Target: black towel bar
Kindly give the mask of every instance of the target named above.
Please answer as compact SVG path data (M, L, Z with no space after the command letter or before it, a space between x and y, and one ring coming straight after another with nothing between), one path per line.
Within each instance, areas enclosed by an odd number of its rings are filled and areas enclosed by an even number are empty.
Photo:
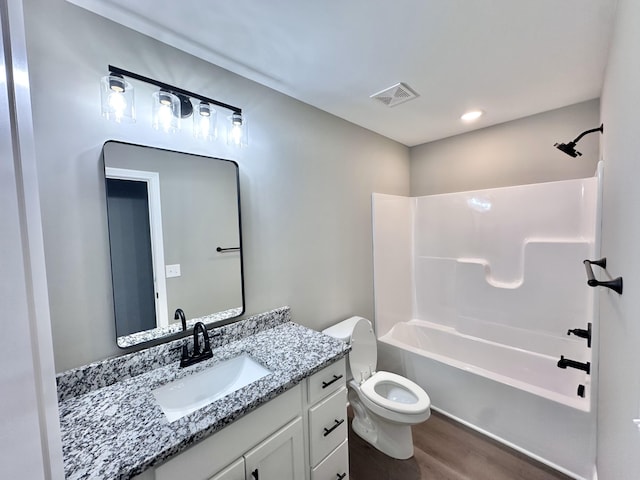
M618 277L612 280L604 281L600 281L595 278L591 265L596 265L604 269L606 268L606 256L598 260L584 260L583 263L585 266L587 277L588 278L587 283L590 287L603 286L609 288L617 292L618 294L622 294L623 288L623 282L622 277Z

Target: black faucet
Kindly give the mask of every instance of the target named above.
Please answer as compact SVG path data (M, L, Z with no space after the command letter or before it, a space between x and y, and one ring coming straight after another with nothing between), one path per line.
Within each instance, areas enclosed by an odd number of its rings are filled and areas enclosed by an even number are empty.
M213 354L210 346L210 342L206 327L203 322L197 322L193 328L193 340L194 346L192 355L188 355L187 347L183 345L183 353L180 364L181 367L186 367L213 357ZM204 345L202 351L200 347L199 333L202 333L204 340Z
M186 331L186 320L185 315L182 309L179 308L175 310L174 316L174 320L176 320L180 319L182 324L182 331Z
M174 320L176 320L180 319L181 321L182 327L182 331L185 332L186 330L186 320L185 315L182 309L179 308L175 310L174 316ZM188 352L187 345L183 343L182 350L182 358L184 358L188 357Z
M590 362L583 363L568 359L567 360L562 354L560 359L556 365L560 368L565 369L568 367L577 369L585 371L588 374L590 374Z

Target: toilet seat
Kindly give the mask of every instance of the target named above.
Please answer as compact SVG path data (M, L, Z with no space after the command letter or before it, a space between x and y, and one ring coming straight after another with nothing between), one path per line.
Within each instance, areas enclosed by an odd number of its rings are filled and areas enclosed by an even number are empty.
M426 392L418 385L405 377L389 372L381 371L376 373L377 361L377 341L371 323L366 319L359 317L355 317L351 335L351 351L349 355L349 364L352 377L359 386L360 392L376 410L387 412L387 416L415 415L421 416L430 410L430 399Z
M428 395L420 386L408 379L394 373L381 371L374 374L367 380L360 385L360 390L370 401L379 406L398 413L410 415L417 415L425 413L430 407L430 399ZM383 393L388 386L397 390L388 392L386 396ZM398 397L393 400L393 396Z

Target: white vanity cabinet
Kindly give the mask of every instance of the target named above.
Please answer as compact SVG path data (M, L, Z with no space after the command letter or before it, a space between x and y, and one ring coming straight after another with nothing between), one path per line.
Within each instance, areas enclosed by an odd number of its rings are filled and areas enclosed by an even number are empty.
M147 470L135 480L208 480L213 478L217 480L254 480L251 472L258 468L259 480L267 480L271 477L260 474L262 469L268 471L275 464L290 462L283 468L283 472L289 470L293 476L278 476L273 478L297 480L304 477L304 441L302 414L304 406L303 401L303 384L299 384L227 426L218 432L194 445L156 468Z
M349 478L348 448L348 424L346 407L347 401L347 392L345 378L345 360L342 359L310 377L307 381L307 392L306 409L308 421L310 480L345 480Z
M347 414L346 410L347 394L345 383L345 360L341 359L301 383L239 419L154 469L149 469L134 480L345 480L349 478L348 471Z

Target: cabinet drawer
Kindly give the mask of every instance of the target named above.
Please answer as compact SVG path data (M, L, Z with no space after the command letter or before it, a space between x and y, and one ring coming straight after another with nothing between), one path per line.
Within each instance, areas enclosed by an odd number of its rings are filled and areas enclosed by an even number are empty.
M328 456L318 465L311 470L311 480L349 480L348 443L346 439L341 445Z
M324 397L338 390L345 385L345 360L344 358L326 367L322 370L308 378L308 404L312 405Z
M343 386L342 388L324 400L309 409L309 427L310 461L312 467L316 465L326 456L341 444L347 437L347 429L348 425L346 408L347 396L347 389Z

